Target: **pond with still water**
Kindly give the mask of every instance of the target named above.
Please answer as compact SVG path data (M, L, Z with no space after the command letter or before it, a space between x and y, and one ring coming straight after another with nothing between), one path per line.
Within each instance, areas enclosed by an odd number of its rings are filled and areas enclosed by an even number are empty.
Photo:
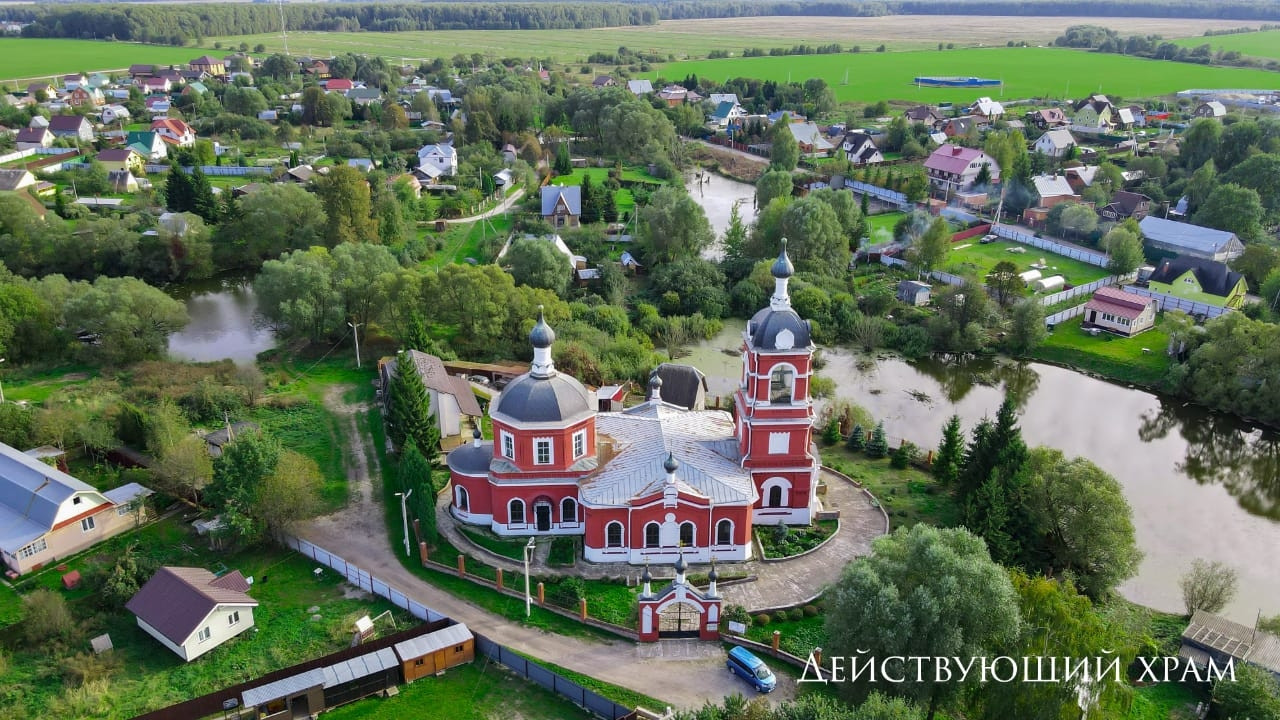
M1168 611L1182 612L1178 579L1197 557L1226 562L1240 573L1240 591L1225 613L1237 621L1252 624L1259 609L1266 616L1280 612L1280 435L1260 430L1232 417L1053 366L986 358L953 363L931 360L909 363L893 356L868 357L842 349L824 350L825 365L819 373L837 382L837 397L863 406L884 423L891 438L905 438L925 448L936 447L948 416L958 413L967 429L984 416L994 416L1007 388L1018 399L1020 425L1027 444L1052 446L1071 456L1087 457L1119 480L1133 509L1137 540L1145 555L1138 575L1120 587L1123 594L1135 602ZM691 356L680 359L707 372L711 394L729 395L739 380L742 321L729 321L721 335L694 348Z
M257 303L250 282L242 277L226 277L197 282L170 290L170 295L185 303L190 320L184 329L170 337L169 350L172 356L178 359L194 361L212 361L229 358L239 364L252 363L257 354L274 346L275 334L263 325L257 313Z

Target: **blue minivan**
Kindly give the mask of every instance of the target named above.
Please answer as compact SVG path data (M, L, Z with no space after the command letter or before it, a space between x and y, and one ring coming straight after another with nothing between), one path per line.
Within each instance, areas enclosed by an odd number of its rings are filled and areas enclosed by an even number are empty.
M764 662L744 647L736 646L729 651L726 665L729 671L743 678L759 692L766 693L773 691L776 686L776 678Z

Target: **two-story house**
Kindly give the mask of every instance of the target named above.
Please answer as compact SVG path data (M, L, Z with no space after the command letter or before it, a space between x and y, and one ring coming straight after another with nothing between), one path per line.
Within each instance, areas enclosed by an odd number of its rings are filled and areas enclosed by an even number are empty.
M1148 289L1154 292L1214 306L1238 309L1242 307L1247 291L1247 285L1241 274L1231 270L1223 263L1190 256L1180 256L1162 261L1148 281Z
M186 123L180 119L164 117L155 119L151 124L151 131L157 133L165 143L182 147L194 147L196 136L195 131Z
M77 141L88 142L93 141L94 133L92 125L87 118L77 115L55 115L49 119L49 131L57 138L69 138Z
M1146 217L1150 208L1151 199L1147 196L1137 193L1122 190L1113 194L1111 202L1102 208L1098 212L1103 220L1114 222L1120 222L1131 217L1139 221Z
M450 144L439 143L424 146L418 150L418 169L430 179L443 176L450 177L457 173L458 165L458 158L456 149Z
M577 227L579 223L579 217L581 213L581 187L576 185L562 186L550 185L542 188L541 197L541 214L544 220L554 227Z
M850 163L857 165L864 165L882 163L885 159L868 133L858 131L846 133L842 145L842 149Z
M227 70L224 60L223 60L206 55L192 60L187 64L192 71L204 72L211 76L221 76L226 74Z
M944 144L935 150L925 162L924 166L932 186L940 193L944 195L972 188L983 167L986 167L992 183L998 182L1000 177L1000 167L992 158L979 149L963 147L951 144Z
M1033 145L1032 151L1053 158L1061 158L1067 155L1077 144L1075 139L1068 130L1061 128L1049 129L1039 137Z
M1113 123L1114 107L1106 95L1094 94L1076 104L1074 108L1074 114L1072 120L1072 124L1084 127L1097 128L1109 128Z

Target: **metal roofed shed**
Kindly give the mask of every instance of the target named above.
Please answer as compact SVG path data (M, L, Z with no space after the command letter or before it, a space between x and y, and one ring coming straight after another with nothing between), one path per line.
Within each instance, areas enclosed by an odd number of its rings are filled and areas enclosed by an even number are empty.
M405 682L412 682L417 679L438 673L452 667L473 661L475 655L474 634L463 624L456 624L431 633L404 641L394 646L395 653L399 657Z
M1057 275L1034 280L1031 284L1033 291L1038 293L1043 292L1055 292L1062 289L1065 284L1065 278L1060 275Z
M258 720L280 720L312 716L328 709L383 691L399 683L399 664L395 654L389 647L326 666L310 670L244 691L241 697L243 705L255 709Z
M1212 658L1220 665L1226 662L1228 658L1249 663L1267 671L1280 679L1280 637L1268 632L1249 627L1198 609L1183 634L1179 656L1201 665Z

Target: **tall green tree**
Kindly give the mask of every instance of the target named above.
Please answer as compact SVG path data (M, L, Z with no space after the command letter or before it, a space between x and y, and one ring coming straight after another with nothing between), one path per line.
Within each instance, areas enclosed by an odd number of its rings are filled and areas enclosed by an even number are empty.
M964 452L964 441L960 417L954 413L948 420L943 430L943 436L933 461L932 471L939 484L945 487L951 487L956 481L959 474Z
M580 222L584 224L593 224L600 221L602 215L601 198L596 186L592 182L590 173L583 175L581 186L581 205Z
M121 364L165 356L169 335L185 327L189 319L184 305L158 289L132 277L115 278L99 277L93 285L75 289L76 294L66 300L63 317L74 318L75 325L98 337L98 344L86 347L85 351L109 363Z
M927 273L939 267L945 258L950 246L951 238L950 227L944 219L936 218L929 225L927 230L911 248L911 255L915 264L921 273Z
M391 385L387 420L389 436L397 448L403 449L411 442L425 455L435 456L439 451L440 434L430 407L430 396L409 353L403 350L397 357L396 373Z
M570 260L551 243L539 238L515 238L503 259L503 264L509 266L512 277L518 285L523 285L551 290L558 295L564 295L567 291L573 270Z
M223 447L223 453L215 460L213 480L205 490L205 501L218 511L229 535L250 545L260 537L266 526L254 515L254 507L261 484L275 471L280 460L282 449L278 441L259 432L245 432Z
M1216 166L1211 158L1195 169L1186 185L1184 193L1188 200L1187 211L1193 215L1207 200L1217 186L1219 182Z
M221 209L213 192L210 181L197 164L192 170L189 183L191 200L191 206L188 211L198 216L207 223L215 223L219 221L221 214Z
M850 256L849 243L837 214L831 206L814 197L807 197L791 202L786 208L781 217L781 234L788 239L788 253L799 269L824 275L843 274L848 267Z
M756 182L755 198L757 207L762 208L775 198L791 198L793 188L793 175L791 171L776 168L772 168L763 174Z
M790 116L784 113L782 117L776 122L770 132L771 145L770 150L770 168L788 171L794 170L799 162L800 150L798 143L790 130Z
M1005 341L1005 345L1011 354L1017 357L1026 355L1043 341L1046 335L1044 307L1037 298L1023 298L1013 305L1009 313L1009 328Z
M1262 223L1265 213L1258 191L1232 183L1226 183L1216 186L1192 217L1195 224L1235 233L1243 241L1248 242L1262 239L1266 235Z
M1235 668L1235 677L1221 679L1214 683L1213 700L1224 718L1247 718L1251 720L1280 720L1280 681L1266 671L1245 663L1236 663Z
M1032 535L1029 531L1030 519L1026 509L1026 494L1028 451L1017 424L1015 401L1007 396L1000 406L994 425L985 419L975 427L957 485L964 510L965 525L987 541L993 555L999 562L1013 564L1023 557L1024 543Z
M557 144L553 167L553 172L557 175L569 175L573 171L568 143L567 141Z
M1074 577L1081 590L1094 599L1104 599L1122 582L1136 574L1142 554L1137 548L1131 510L1120 484L1112 477L1089 461L1081 458L1067 459L1059 450L1036 448L1030 452L1028 464L1028 509L1032 516L1037 540L1043 546L1035 554L1045 560L1036 567L1051 575Z
M170 161L169 170L166 176L165 191L165 204L167 209L173 212L191 212L194 207L194 198L192 190L190 177L179 167L176 161Z
M401 492L412 492L411 498L418 512L415 514L419 522L419 532L424 539L433 543L438 535L434 511L437 488L431 465L419 450L416 443L408 443L401 454L398 472Z
M1207 118L1202 118L1194 121L1183 137L1179 150L1179 161L1182 166L1189 171L1194 171L1213 159L1218 152L1222 136L1222 124L1216 120Z
M985 279L987 288L1001 306L1006 305L1015 299L1022 296L1025 284L1020 275L1016 264L1008 260L1000 260L992 269Z
M1017 636L1020 626L1017 598L1007 573L991 559L981 539L963 529L938 529L920 523L874 540L871 555L851 562L828 594L827 632L829 640L825 648L831 656L882 660L892 657L977 657L996 654ZM909 696L927 706L927 718L933 718L942 705L964 687L960 682L940 682L934 667L921 672L920 682L887 685L869 682L867 674L848 673L851 681L842 685L840 690L856 699L865 698L873 688ZM890 671L916 679L914 666L905 663Z
M325 239L328 246L333 247L345 242L374 242L378 239L377 224L371 215L371 198L369 185L364 175L354 168L346 166L335 166L329 173L319 176L314 182L315 192L325 209L327 216Z
M714 241L714 235L703 208L682 189L665 185L651 195L649 204L639 211L641 223L639 243L647 259L654 264L668 262L679 259L696 257Z
M1114 275L1126 275L1136 270L1144 261L1144 254L1142 241L1140 235L1117 225L1102 238L1102 245L1109 255L1107 267L1108 271Z

